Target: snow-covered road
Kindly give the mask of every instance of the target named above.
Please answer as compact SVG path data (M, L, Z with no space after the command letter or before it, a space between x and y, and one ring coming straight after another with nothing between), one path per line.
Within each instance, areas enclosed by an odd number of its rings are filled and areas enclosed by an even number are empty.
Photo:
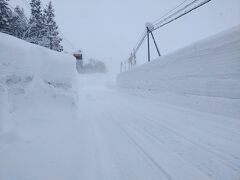
M48 104L46 108L35 106L33 111L29 106L29 112L19 110L16 116L22 116L24 120L18 123L18 132L8 134L0 140L8 142L1 148L0 159L0 179L9 180L17 179L22 180L64 180L68 179L95 180L146 180L173 179L180 180L205 179L238 180L240 176L240 122L235 119L199 112L184 108L166 104L162 102L127 94L116 88L110 88L106 84L105 77L89 75L79 79L79 107L75 109L58 106L54 104Z
M158 102L129 95L110 89L101 88L94 88L94 92L87 88L80 101L84 102L81 107L82 111L79 126L81 126L84 139L86 151L82 155L87 159L81 162L89 162L83 166L86 173L83 179L188 179L236 179L240 178L240 135L239 131L240 127L240 122L235 119L226 118L222 117L173 106ZM89 115L89 108L96 110Z

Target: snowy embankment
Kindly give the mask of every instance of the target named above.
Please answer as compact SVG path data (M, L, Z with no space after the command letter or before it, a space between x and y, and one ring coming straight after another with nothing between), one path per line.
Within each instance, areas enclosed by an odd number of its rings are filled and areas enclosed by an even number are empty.
M150 97L151 96L155 99L159 99L167 102L189 107L206 112L217 113L224 115L235 117L240 117L240 101L239 103L240 95L240 26L237 27L191 45L185 48L168 55L159 58L150 63L143 65L128 72L120 74L117 79L120 87L133 89L135 94L137 89L139 94Z
M75 84L76 71L74 58L68 55L48 50L48 49L34 45L8 35L0 33L0 136L2 131L6 130L5 125L13 122L9 119L22 119L21 117L17 118L13 118L14 112L20 110L24 107L26 109L33 107L41 106L47 108L46 104L54 101L62 101L70 103L74 103L76 98L76 89Z

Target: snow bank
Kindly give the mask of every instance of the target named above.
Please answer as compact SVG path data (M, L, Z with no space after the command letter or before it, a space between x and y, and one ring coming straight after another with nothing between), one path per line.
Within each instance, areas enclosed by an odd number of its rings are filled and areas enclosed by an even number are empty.
M170 93L187 96L195 96L199 102L199 97L220 98L236 100L240 98L240 25L228 31L219 34L213 37L206 39L168 55L159 58L150 63L143 65L128 72L120 74L117 78L118 85L125 88L138 89L158 92L162 94ZM239 110L235 110L239 117ZM202 100L206 104L207 106L206 100ZM188 103L190 107L193 103Z
M31 44L11 36L1 33L0 34L0 121L6 119L7 114L15 110L18 106L33 105L32 103L38 103L44 99L59 95L65 98L70 98L73 102L76 98L76 75L75 59L69 55L62 53L55 52L39 46Z
M40 84L44 82L47 83L57 84L59 88L73 88L75 79L75 72L76 74L75 65L75 59L68 55L48 50L48 49L31 44L27 43L23 41L5 34L0 34L0 68L1 72L0 78L1 82L5 82L6 85L14 84L19 81L23 84L27 84L33 80L41 80Z

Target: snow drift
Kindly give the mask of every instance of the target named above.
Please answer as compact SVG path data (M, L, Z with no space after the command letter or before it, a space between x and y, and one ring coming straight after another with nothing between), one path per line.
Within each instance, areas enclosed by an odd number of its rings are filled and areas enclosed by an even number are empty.
M229 110L229 114L234 114L240 117L239 107L239 101L233 105L233 101L240 99L240 26L237 27L191 45L185 48L168 55L159 58L150 63L143 65L128 72L120 74L117 79L118 84L120 87L146 90L154 92L159 92L162 94L171 93L171 98L175 99L180 97L172 97L175 94L187 96L194 96L198 103L201 102L205 104L205 110L209 111L208 106L209 99L215 97L214 102L217 98L226 99L222 100L229 105L228 100L233 99L230 103L234 106L233 108L235 112L232 112L231 108L227 107ZM193 105L193 98L190 103L189 101L187 106L198 106L197 104ZM218 111L222 108L226 110L226 106L220 107L216 103ZM217 111L212 109L215 104L211 104L212 111ZM207 102L205 101L206 97L209 97Z

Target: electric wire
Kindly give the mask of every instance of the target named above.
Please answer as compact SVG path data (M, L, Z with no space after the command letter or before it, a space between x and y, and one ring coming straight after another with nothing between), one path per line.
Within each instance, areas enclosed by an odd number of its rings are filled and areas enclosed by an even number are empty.
M153 30L150 31L154 31L180 18L189 13L210 2L212 0L206 0L202 1L198 0L194 0L189 3L183 7L179 9L178 8L185 4L188 0L184 0L178 5L174 8L153 22ZM131 54L130 58L133 58L133 56L136 56L137 51L138 51L145 39L147 35L146 29L140 38L139 38L138 42L135 47L133 52L129 53ZM175 12L173 11L178 10ZM201 1L200 2L200 3L197 2ZM189 8L190 7L192 8ZM170 14L171 13L173 14ZM170 16L167 16L168 15ZM165 17L167 18L164 18Z
M188 1L190 0L185 0L182 2L174 8L170 10L159 18L153 22L151 23L153 24L157 23L159 21L175 10L181 6Z

